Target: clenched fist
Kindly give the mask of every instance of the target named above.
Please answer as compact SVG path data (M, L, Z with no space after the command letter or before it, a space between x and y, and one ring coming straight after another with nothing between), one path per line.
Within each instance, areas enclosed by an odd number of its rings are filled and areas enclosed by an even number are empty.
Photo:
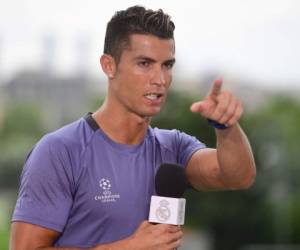
M138 250L173 250L178 248L181 244L182 239L183 235L181 228L179 226L163 224L159 224L153 225L147 221L143 221L134 234L130 237L131 245L131 249Z

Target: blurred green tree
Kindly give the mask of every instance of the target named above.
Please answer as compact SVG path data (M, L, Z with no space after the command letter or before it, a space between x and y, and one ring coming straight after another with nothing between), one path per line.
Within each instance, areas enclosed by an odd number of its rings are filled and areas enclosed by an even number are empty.
M5 111L2 123L0 127L0 150L1 154L0 161L0 188L16 188L18 185L18 181L22 166L26 155L41 136L44 133L41 113L37 106L24 103L20 103L8 107Z
M18 182L19 178L25 158L31 148L37 141L44 132L41 113L37 106L25 103L16 103L6 108L0 124L0 192L0 203L2 204L0 207L0 217L2 218L0 230L0 249L8 249L9 234L10 216L13 205L17 194ZM14 191L9 191L7 190L16 190Z
M300 103L286 96L281 95L279 96L273 96L269 102L257 112L251 116L247 117L247 121L245 121L245 125L247 125L256 157L257 166L259 171L255 188L259 191L266 194L266 200L270 207L270 213L272 220L270 229L273 235L273 243L290 244L300 244L300 239L299 230L300 226L299 222L300 214L299 205L300 185L299 181L300 175L300 165L299 158L300 146L299 142L300 114Z

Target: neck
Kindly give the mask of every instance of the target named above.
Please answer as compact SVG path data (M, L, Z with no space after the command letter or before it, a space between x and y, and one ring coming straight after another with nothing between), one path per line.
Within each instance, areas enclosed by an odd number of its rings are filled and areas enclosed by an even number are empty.
M127 112L120 112L120 110L116 110L110 107L112 106L107 104L107 99L103 104L93 115L93 117L98 124L107 136L110 137L113 141L124 144L133 145L139 144L143 141L150 123L151 119L150 117L141 117L136 114Z

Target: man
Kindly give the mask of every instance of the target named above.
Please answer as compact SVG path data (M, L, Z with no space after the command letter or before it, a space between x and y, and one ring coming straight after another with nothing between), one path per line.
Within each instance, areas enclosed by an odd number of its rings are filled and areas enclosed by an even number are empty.
M153 225L146 221L148 217L150 198L154 191L154 176L161 163L175 163L184 166L188 178L193 187L199 190L243 189L251 186L255 177L255 166L249 143L238 122L243 110L241 102L230 93L221 90L222 80L216 80L213 84L211 91L205 99L192 105L191 111L200 114L211 121L212 126L216 126L217 149L209 149L196 139L176 130L169 131L149 127L151 118L159 113L164 102L172 79L172 68L175 62L175 44L173 35L174 25L169 16L160 11L147 10L142 7L136 6L117 12L107 25L104 52L100 60L101 66L108 79L108 91L105 101L97 111L42 138L29 154L23 170L19 195L12 221L11 250L42 249L121 249L139 250L146 249L174 249L181 245L182 233L180 227L169 225Z

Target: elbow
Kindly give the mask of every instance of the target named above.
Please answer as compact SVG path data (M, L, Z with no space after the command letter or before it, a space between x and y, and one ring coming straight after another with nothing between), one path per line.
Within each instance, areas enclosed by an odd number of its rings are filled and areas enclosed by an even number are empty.
M248 172L244 177L245 178L241 178L236 189L245 190L249 189L250 188L254 185L256 178L256 169L254 164L253 164Z
M253 159L251 166L250 164L250 168L247 180L249 181L246 184L244 189L248 189L254 185L256 178L256 167L255 162Z
M254 184L256 177L256 173L253 173L252 175L242 182L239 188L239 189L246 190L252 187Z
M246 190L250 189L253 185L255 181L255 177L252 178L246 179L245 179L241 181L229 184L226 185L229 190Z
M251 165L251 166L247 172L247 173L244 174L234 178L231 178L231 180L236 180L226 184L229 190L246 190L250 188L254 185L256 178L256 170L255 165Z

